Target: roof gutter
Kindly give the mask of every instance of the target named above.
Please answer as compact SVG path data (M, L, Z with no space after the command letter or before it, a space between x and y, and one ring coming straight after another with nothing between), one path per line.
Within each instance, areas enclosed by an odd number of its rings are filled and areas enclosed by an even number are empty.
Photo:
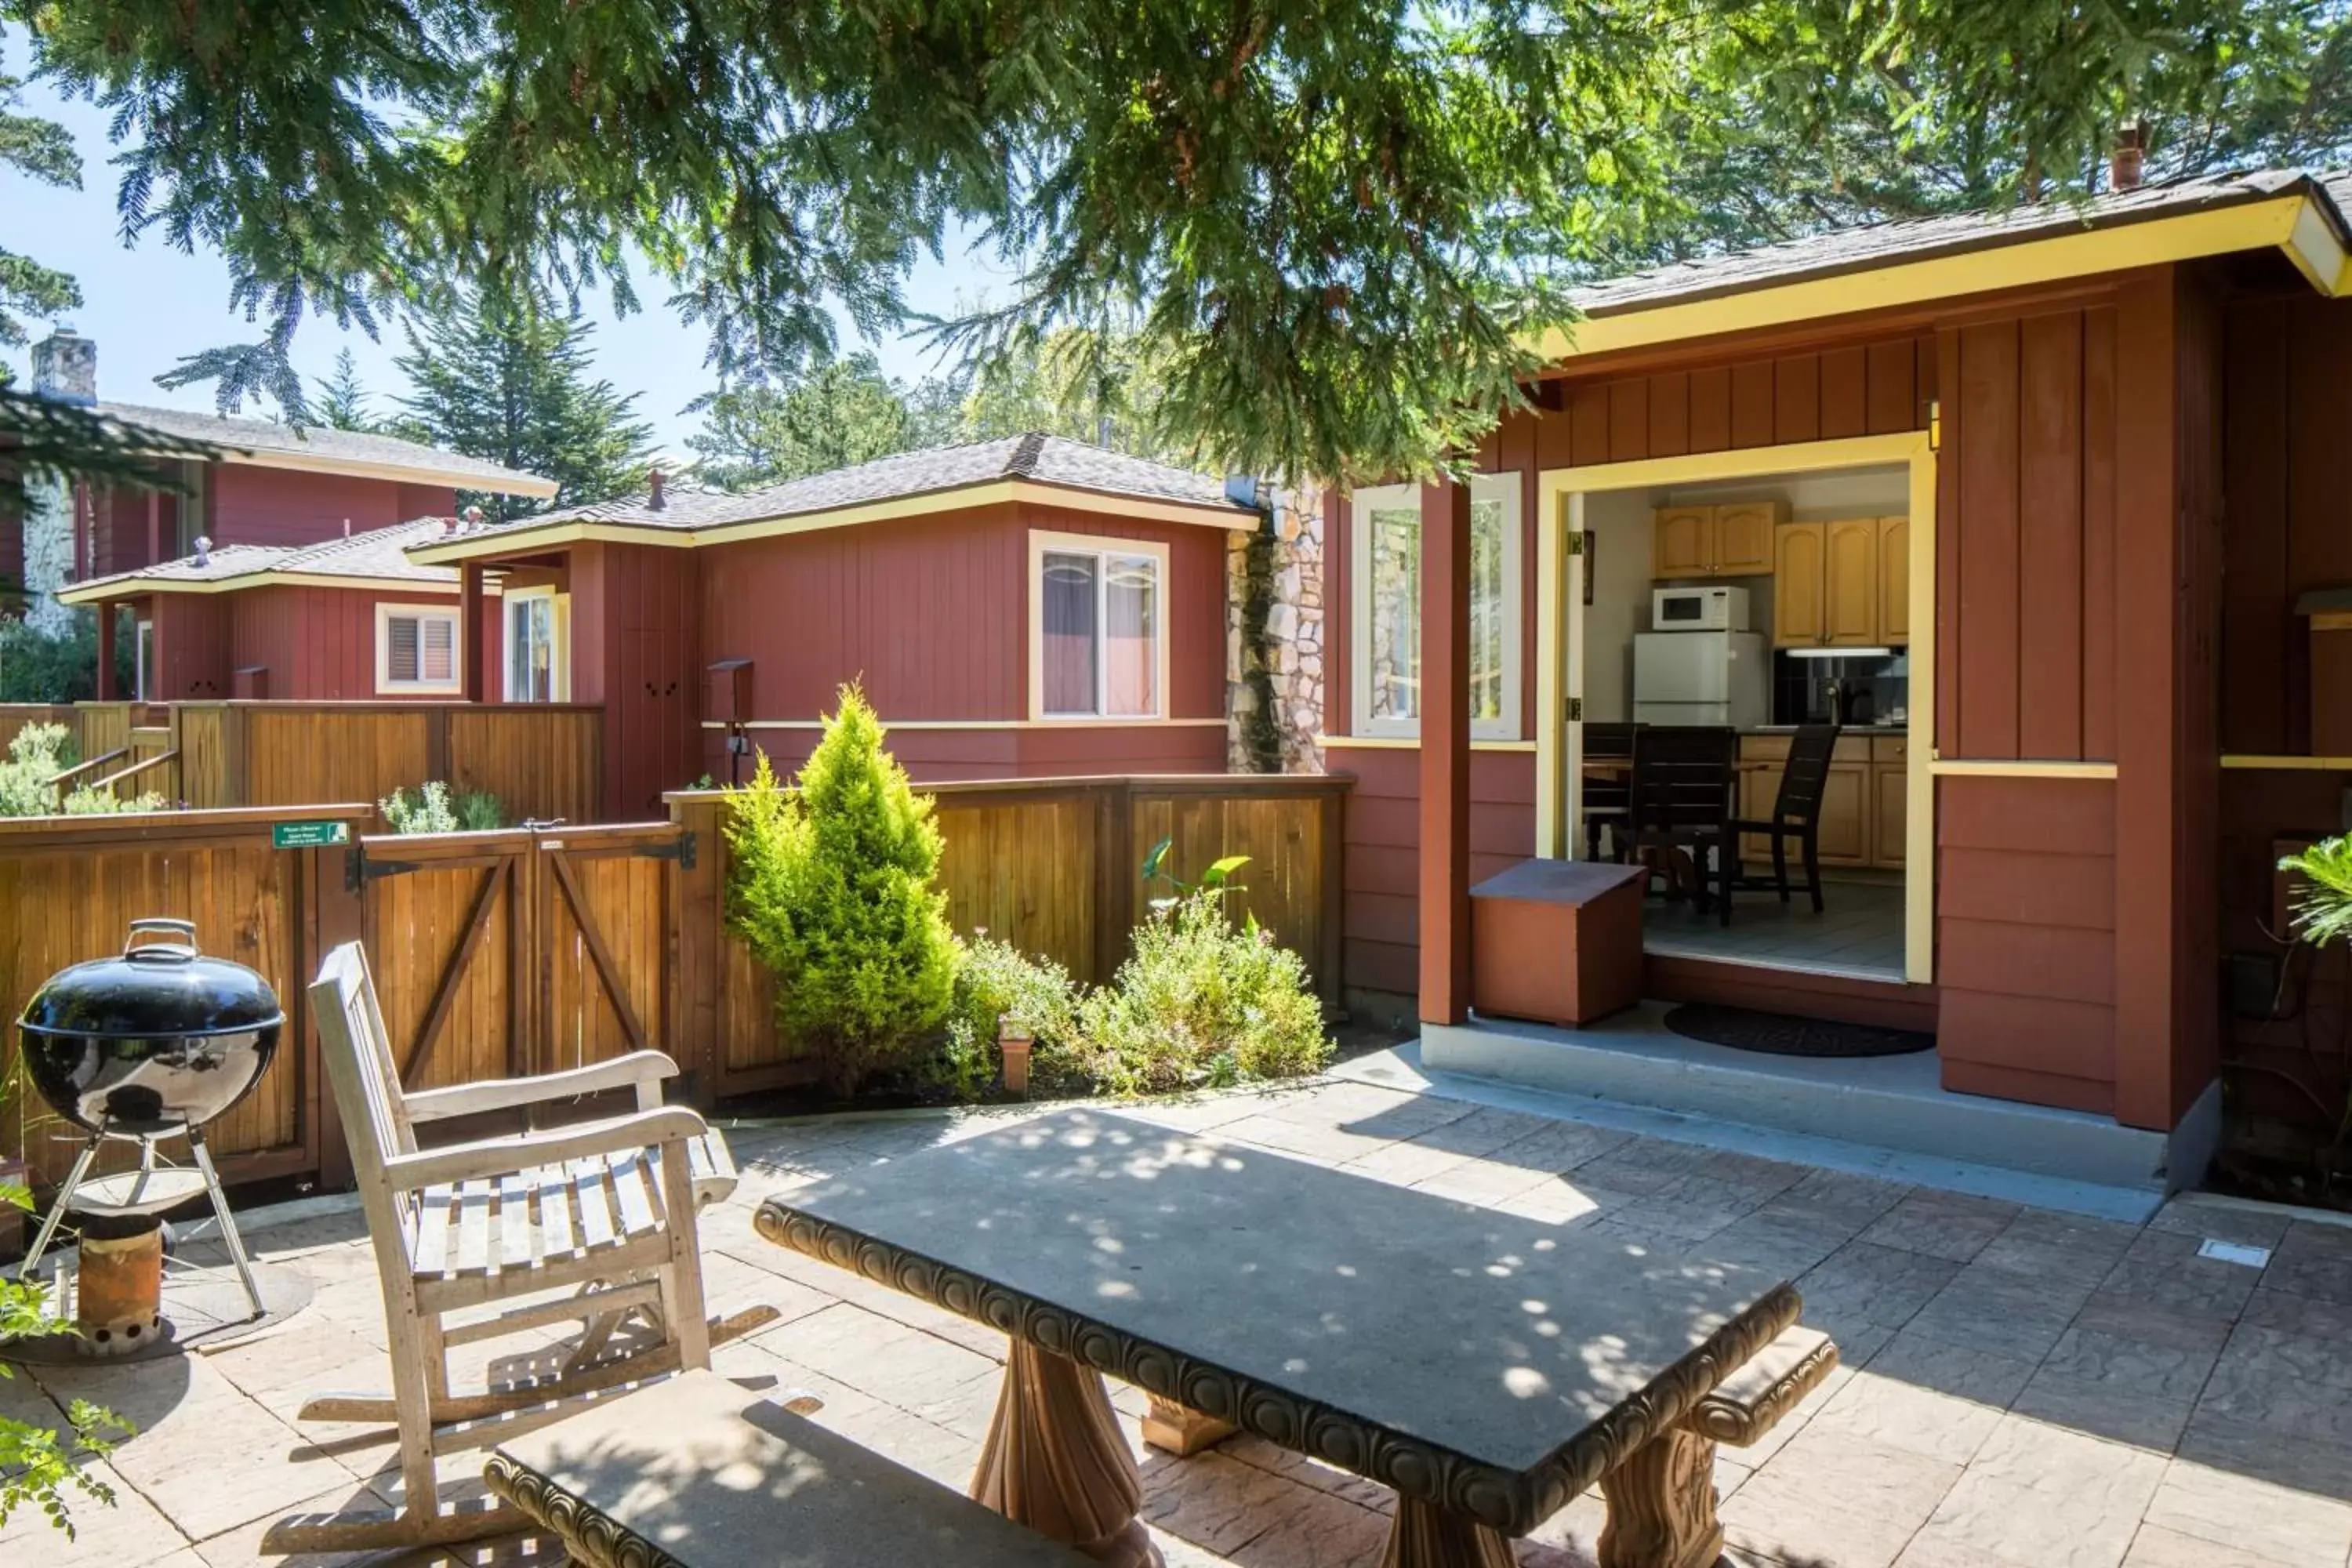
M164 594L204 595L266 587L310 587L431 595L457 595L460 587L455 577L444 580L270 571L267 569L209 579L144 578L131 574L95 579L62 589L54 595L60 604L74 606Z
M1600 311L1565 329L1548 330L1530 344L1548 360L1559 362L1885 310L2252 250L2277 248L2325 297L2352 294L2352 229L2322 188L2307 178L2281 193L2177 214L2013 240L1994 239L1967 248L1759 285L1736 291Z
M557 482L533 475L492 476L418 465L388 463L267 449L238 449L224 454L223 460L245 466L371 479L415 484L445 485L458 489L540 499L552 498L559 489Z

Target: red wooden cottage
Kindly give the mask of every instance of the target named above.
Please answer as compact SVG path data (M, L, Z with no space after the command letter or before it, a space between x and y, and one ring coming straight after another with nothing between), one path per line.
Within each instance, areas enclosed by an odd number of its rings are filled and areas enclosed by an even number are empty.
M403 552L406 545L444 536L455 524L447 518L427 518L305 545L229 544L76 584L57 595L64 605L98 606L102 618L130 615L136 626L134 699L153 701L225 698L291 700L458 700L461 635L458 574L452 568L418 566ZM496 604L480 609L480 636L496 640L501 630Z
M1525 412L1490 438L1470 483L1365 489L1329 505L1330 764L1360 775L1348 814L1346 972L1353 988L1416 996L1430 1064L1544 1078L1559 1063L1562 1086L1612 1091L1581 1046L1672 1056L1654 1042L1481 1022L1473 885L1523 858L1608 853L1628 726L1735 729L1741 816L1768 815L1802 721L1843 721L1816 820L1825 908L1764 890L1734 894L1731 921L1653 898L1644 920L1646 994L1933 1031L1925 1088L2065 1110L2077 1143L2133 1132L2146 1179L2193 1181L2213 1142L2227 1037L2254 1054L2300 1026L2265 1023L2282 960L2273 867L2281 847L2344 828L2352 795L2352 177L2274 173L2119 192L2087 204L1876 226L1659 270L1593 288ZM1769 849L1751 837L1742 854L1754 873Z
M110 662L100 660L101 698L355 698L432 696L446 681L399 653L412 636L429 650L457 594L455 573L419 573L398 554L396 526L453 514L458 489L547 499L555 483L493 463L384 436L98 400L96 344L65 331L34 346L34 391L86 406L120 423L215 446L217 459L176 464L179 492L77 486L60 517L59 549L28 551L26 531L43 526L34 509L0 521L0 577L25 582L29 595L98 608L105 638L121 615L137 625L137 689L116 693ZM60 581L38 582L34 561L45 559Z
M1225 746L1225 561L1229 531L1258 521L1217 479L1057 437L1032 435L902 454L737 495L655 486L648 494L470 530L409 547L413 562L459 570L469 605L496 584L505 605L504 668L530 670L533 696L604 705L609 809L658 815L660 794L708 774L748 777L754 746L787 771L804 759L842 681L858 679L892 731L894 751L917 779L1222 771ZM468 645L464 685L479 698L496 692L488 645Z

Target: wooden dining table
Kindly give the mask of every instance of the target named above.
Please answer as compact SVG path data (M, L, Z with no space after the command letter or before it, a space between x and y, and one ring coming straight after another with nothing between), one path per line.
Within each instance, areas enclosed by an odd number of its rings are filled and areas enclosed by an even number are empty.
M1712 1484L1714 1441L1690 1417L1702 1400L1798 1318L1800 1298L1781 1277L1482 1208L1119 1114L1076 1109L1037 1118L765 1199L755 1218L761 1236L1003 1331L1011 1342L998 1405L971 1487L973 1497L1106 1563L1160 1563L1140 1520L1140 1478L1102 1383L1108 1373L1181 1408L1395 1489L1398 1500L1385 1562L1391 1568L1505 1568L1510 1544L1598 1482L1610 1509L1600 1548L1603 1568L1701 1568L1721 1549Z

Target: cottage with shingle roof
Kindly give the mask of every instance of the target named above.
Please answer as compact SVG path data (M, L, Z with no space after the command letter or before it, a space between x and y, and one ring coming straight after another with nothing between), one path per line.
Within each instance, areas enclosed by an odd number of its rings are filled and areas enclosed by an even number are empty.
M224 696L243 687L287 696L436 695L434 680L394 680L363 659L364 636L316 630L310 620L343 605L363 623L373 614L368 595L424 591L428 598L455 595L453 574L418 574L387 542L400 525L456 513L459 489L544 499L557 492L553 480L391 436L100 400L95 343L65 328L33 348L33 390L39 395L81 405L125 428L211 446L209 460L157 460L175 484L147 491L29 479L22 519L0 508L0 602L48 630L61 630L73 605L96 605L107 638L119 614L132 618L141 656L131 692L117 693L111 662L100 661L100 697L129 695L157 700ZM224 601L200 608L201 595L254 589L268 591L238 609L240 618L299 600L300 589L359 596L316 598L300 622L307 628L232 647ZM321 640L349 648L345 663L325 658ZM315 548L323 552L308 563L289 560ZM194 564L201 545L210 563Z
M702 775L747 777L755 748L788 770L804 758L842 682L859 679L892 730L894 752L917 778L1222 771L1225 755L1227 551L1230 535L1260 521L1220 479L1053 436L1033 434L896 455L738 494L684 489L656 477L644 494L426 538L407 549L412 562L460 571L472 592L502 589L504 636L483 648L481 690L606 705L608 796L618 810L657 812L660 794Z

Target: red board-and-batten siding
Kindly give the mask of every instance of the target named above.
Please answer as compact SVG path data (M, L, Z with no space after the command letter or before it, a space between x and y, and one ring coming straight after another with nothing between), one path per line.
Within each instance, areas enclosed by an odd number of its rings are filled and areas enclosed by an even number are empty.
M216 700L234 696L234 671L258 667L267 670L267 697L278 700L458 700L457 692L382 693L376 688L376 611L383 604L457 608L456 595L421 584L413 592L331 588L308 584L280 584L210 594L159 593L126 605L125 615L153 619L156 627L157 700ZM500 631L498 600L487 603L478 634L487 638L495 668Z
M2173 591L2218 523L2218 458L2176 437L2174 417L2219 424L2212 394L2219 341L2196 276L2160 268L2063 301L1956 312L1950 325L1821 350L1563 384L1538 411L1498 431L1482 466L1528 475L1524 558L1532 562L1537 470L1923 428L1929 399L1941 399L1938 521L1938 746L1946 758L1981 761L2116 761L2118 779L1946 777L1938 782L1937 956L1939 1052L1948 1087L2113 1114L2134 1125L2169 1127L2212 1076L2211 933L2197 912L2211 858L2195 851L2200 823L2212 823L2210 706L2210 639L2197 590ZM1360 776L1348 813L1348 980L1367 989L1412 990L1416 953L1414 752L1335 752ZM1473 847L1494 863L1532 849L1532 760L1521 752L1473 752ZM1348 715L1347 517L1335 504L1331 713ZM1522 656L1532 669L1535 627L1529 590ZM2151 678L2120 687L2117 668L2147 670Z
M693 550L701 575L703 659L751 658L753 721L807 723L835 707L839 682L856 676L884 721L1005 726L966 730L899 729L891 737L892 751L918 779L1217 771L1223 767L1225 530L1025 503L1005 503L929 517L788 534ZM1029 533L1035 531L1149 542L1169 548L1165 618L1170 639L1168 714L1181 724L1028 726ZM751 738L783 770L805 759L814 731L752 728ZM730 772L723 731L703 730L698 745L700 765L723 781Z

